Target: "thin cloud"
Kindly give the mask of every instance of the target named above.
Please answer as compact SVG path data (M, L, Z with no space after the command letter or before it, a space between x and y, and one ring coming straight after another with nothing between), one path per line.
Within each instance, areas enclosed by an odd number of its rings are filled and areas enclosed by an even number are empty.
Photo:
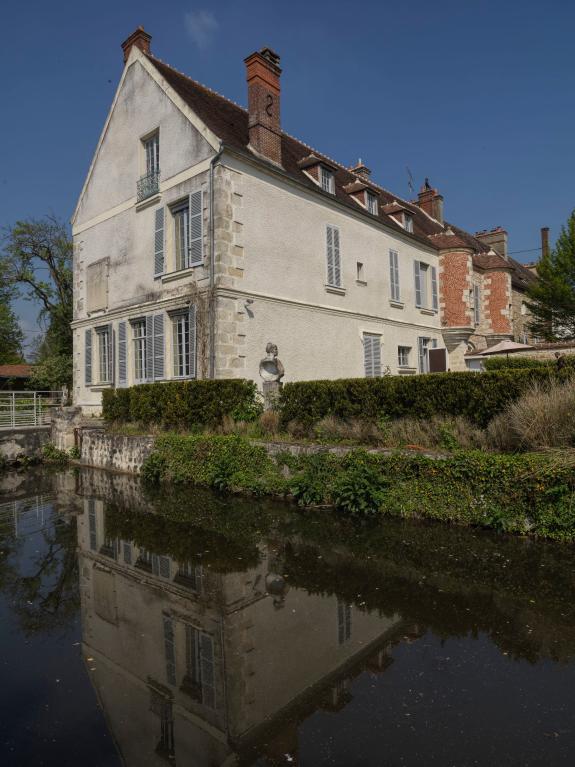
M185 26L188 33L193 42L200 50L204 50L209 47L219 26L218 22L214 15L211 11L203 10L195 10L185 13Z

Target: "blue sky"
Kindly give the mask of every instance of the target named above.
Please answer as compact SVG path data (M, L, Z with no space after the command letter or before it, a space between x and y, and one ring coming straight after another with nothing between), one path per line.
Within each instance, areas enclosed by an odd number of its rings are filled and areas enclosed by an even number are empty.
M354 164L360 156L372 170L374 179L398 195L409 196L406 167L410 169L418 188L426 175L445 197L445 218L471 231L502 225L510 231L510 252L538 247L540 226L550 226L552 241L575 205L572 188L575 171L572 130L575 123L575 67L572 60L575 4L567 0L462 2L453 0L344 3L311 0L286 2L221 0L217 3L137 0L102 0L96 3L30 1L5 3L2 11L1 82L2 99L0 190L0 225L49 212L70 219L122 69L121 43L140 23L153 35L152 50L161 59L243 105L247 101L243 57L266 44L275 49L282 58L282 125L287 131L343 163ZM26 329L35 328L36 308L19 301L17 308ZM538 254L526 252L516 257L527 261Z

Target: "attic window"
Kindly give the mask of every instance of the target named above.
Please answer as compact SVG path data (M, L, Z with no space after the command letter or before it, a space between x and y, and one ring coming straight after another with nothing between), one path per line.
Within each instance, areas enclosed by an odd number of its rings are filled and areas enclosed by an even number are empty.
M366 191L366 205L367 209L371 214L376 215L378 211L377 200L377 196L370 191Z
M332 171L322 165L320 166L320 170L321 188L325 191L331 194L335 194L335 188L334 175Z
M413 233L413 217L410 213L404 212L403 217L403 225L405 230L410 233Z

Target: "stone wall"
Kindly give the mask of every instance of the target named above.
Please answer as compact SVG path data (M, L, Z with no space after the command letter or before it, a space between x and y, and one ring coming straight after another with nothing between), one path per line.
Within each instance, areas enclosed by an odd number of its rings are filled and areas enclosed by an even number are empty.
M84 465L131 473L139 473L143 463L152 450L154 443L154 438L150 436L127 436L108 433L103 429L82 429L80 433L80 461Z
M0 430L0 458L10 463L15 462L21 459L40 459L43 446L49 442L51 438L51 426L44 426L42 427L28 427Z

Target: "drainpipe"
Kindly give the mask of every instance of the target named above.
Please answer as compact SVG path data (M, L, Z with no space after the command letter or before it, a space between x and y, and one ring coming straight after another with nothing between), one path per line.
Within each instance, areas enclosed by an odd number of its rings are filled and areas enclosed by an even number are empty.
M209 229L210 251L209 282L210 299L209 303L209 370L208 375L210 379L215 379L215 300L214 296L215 276L215 237L214 233L215 229L214 220L214 169L223 152L223 145L218 152L212 159L210 163L209 175L210 195L210 212Z

